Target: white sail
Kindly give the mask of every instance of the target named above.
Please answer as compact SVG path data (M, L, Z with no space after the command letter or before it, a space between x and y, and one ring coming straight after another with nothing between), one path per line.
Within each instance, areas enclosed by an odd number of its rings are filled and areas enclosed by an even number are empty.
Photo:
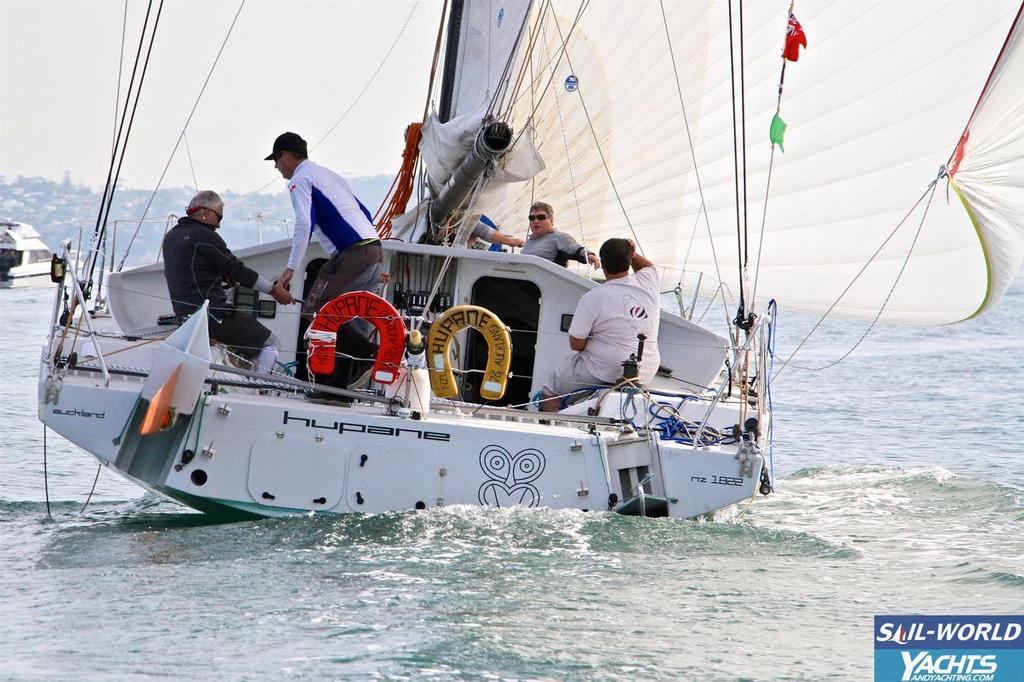
M1024 24L1019 13L955 155L952 182L974 223L988 262L988 288L983 302L976 314L993 304L1006 289L1024 261L1024 211L1021 206L1021 198L1024 193L1024 128L1020 123L1024 118Z
M947 162L976 103L1019 7L1015 2L798 2L794 9L810 41L799 62L788 64L780 114L788 124L784 153L768 144L768 128L774 114L789 1L743 2L747 213L750 271L760 305L771 296L787 309L822 311L836 304L834 314L872 319L884 306L883 320L940 323L964 320L995 299L1020 267L1023 198L1014 169L1021 164L1020 35L1007 42L997 74L972 122L972 140L956 178L980 228L940 179L933 196L912 209ZM723 2L663 3L658 2L556 2L535 4L504 104L516 132L531 126L546 169L530 181L515 185L498 204L479 208L518 233L531 200L544 200L555 205L557 226L596 248L606 237L635 235L646 254L669 269L666 280L723 279L732 297L738 292L737 232L730 76L740 79L738 33L734 69L730 69L728 8ZM772 186L764 206L770 168Z

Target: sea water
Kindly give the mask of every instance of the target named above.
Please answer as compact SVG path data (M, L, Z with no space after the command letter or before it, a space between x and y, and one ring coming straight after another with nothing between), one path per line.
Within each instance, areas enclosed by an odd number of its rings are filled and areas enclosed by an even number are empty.
M1024 280L1019 279L996 310L970 323L946 327L877 327L849 358L827 371L784 370L773 385L775 494L706 521L684 522L547 510L454 508L373 516L307 517L224 524L145 494L104 469L84 510L98 470L94 459L50 431L46 446L50 520L44 491L42 426L36 419L36 372L54 293L49 289L0 291L0 680L125 680L151 678L240 680L427 679L871 680L875 613L1002 614L1024 612L1024 307ZM864 322L827 322L793 361L804 366L823 365L845 353L867 328ZM777 318L780 362L815 321L786 312L784 305Z

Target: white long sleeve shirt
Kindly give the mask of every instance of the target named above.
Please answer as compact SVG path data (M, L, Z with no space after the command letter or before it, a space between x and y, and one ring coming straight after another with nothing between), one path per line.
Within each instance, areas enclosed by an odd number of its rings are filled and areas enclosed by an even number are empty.
M287 268L296 271L301 264L310 241L314 234L329 256L346 249L358 242L378 237L370 213L354 194L346 180L336 173L309 160L304 160L297 167L289 183L289 191L295 215L295 223L292 247Z

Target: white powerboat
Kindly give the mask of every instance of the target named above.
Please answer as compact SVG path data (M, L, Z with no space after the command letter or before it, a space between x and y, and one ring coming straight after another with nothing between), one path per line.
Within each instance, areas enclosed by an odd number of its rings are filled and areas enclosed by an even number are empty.
M31 286L41 286L50 282L50 262L53 254L42 240L40 234L30 225L18 222L0 222L0 288Z

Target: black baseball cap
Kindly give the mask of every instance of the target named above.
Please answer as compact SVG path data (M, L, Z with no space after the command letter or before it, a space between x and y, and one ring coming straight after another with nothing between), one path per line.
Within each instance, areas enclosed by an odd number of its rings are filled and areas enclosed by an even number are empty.
M275 160L280 153L286 151L297 153L304 158L307 154L307 143L298 134L291 132L285 132L277 137L274 142L272 153L264 159L267 160Z

